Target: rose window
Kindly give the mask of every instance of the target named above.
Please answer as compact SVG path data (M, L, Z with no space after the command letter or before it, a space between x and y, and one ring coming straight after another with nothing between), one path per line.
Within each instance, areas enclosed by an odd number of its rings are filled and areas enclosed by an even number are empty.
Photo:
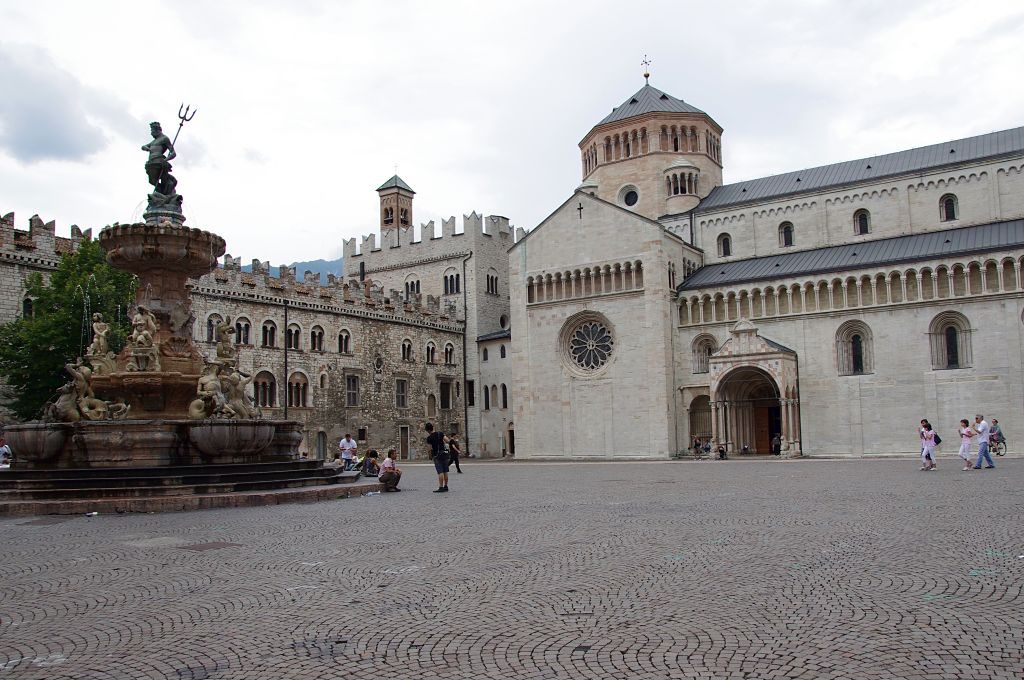
M595 370L601 368L609 359L614 343L610 330L600 322L594 321L586 321L578 326L572 333L569 339L569 354L578 366L585 370Z

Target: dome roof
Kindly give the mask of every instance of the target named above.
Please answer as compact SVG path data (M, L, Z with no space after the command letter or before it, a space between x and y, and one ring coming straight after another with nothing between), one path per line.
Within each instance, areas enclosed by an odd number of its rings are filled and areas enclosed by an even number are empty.
M598 123L600 125L617 121L652 112L708 114L685 102L661 91L646 83L642 88Z

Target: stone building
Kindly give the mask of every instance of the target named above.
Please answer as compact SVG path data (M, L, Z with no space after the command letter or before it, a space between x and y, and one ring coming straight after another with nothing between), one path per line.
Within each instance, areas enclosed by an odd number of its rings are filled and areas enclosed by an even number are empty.
M316 458L332 458L340 438L348 432L364 447L385 450L393 445L401 458L423 457L423 424L429 419L447 430L459 431L465 425L459 396L464 358L462 351L463 323L444 311L434 296L405 301L366 280L346 282L331 275L323 286L318 275L307 272L299 282L292 267L280 266L278 278L270 275L270 265L254 259L251 273L242 271L239 259L226 255L223 266L193 282L194 339L205 344L208 357L215 352L215 327L228 317L234 325L240 368L253 376L252 393L257 405L270 417L301 420L305 427L303 450Z
M1019 434L1024 391L1024 280L1024 127L732 184L723 184L722 128L706 113L647 84L601 121L580 142L583 181L574 195L510 250L515 416L520 457L665 457L685 451L696 437L736 452L767 453L776 434L784 452L857 456L918 451L916 424L926 417L950 440L958 419L981 412L999 419L1011 441Z
M418 240L412 227L414 190L396 175L380 186L380 244L376 234L344 241L345 271L408 301L425 295L437 297L444 312L464 322L465 334L458 341L458 351L465 354L464 383L456 388L456 407L463 410L467 451L482 457L496 457L515 453L511 370L511 319L509 309L509 262L507 253L515 236L507 218L499 216L464 215L460 229L454 217L442 221L439 231L433 220L421 226ZM411 348L417 358L426 350L421 344Z

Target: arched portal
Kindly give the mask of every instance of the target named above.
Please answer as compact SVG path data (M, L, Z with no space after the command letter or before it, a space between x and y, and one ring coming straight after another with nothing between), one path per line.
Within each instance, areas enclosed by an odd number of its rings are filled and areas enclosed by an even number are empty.
M783 427L783 396L774 378L763 369L753 366L739 366L730 370L719 380L712 405L712 423L715 439L726 444L729 451L768 454L772 452L772 441L775 436L785 439Z

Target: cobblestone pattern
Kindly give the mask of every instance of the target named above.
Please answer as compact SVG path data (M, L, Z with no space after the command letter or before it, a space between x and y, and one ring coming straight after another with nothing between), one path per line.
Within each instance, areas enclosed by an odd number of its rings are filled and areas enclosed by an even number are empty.
M951 463L932 473L918 472L913 461L700 462L593 464L465 464L466 474L452 476L450 494L432 494L432 469L407 465L403 492L316 504L155 515L82 517L52 522L0 520L0 678L689 678L1020 678L1024 648L1023 463L1000 458L998 469L962 473Z

